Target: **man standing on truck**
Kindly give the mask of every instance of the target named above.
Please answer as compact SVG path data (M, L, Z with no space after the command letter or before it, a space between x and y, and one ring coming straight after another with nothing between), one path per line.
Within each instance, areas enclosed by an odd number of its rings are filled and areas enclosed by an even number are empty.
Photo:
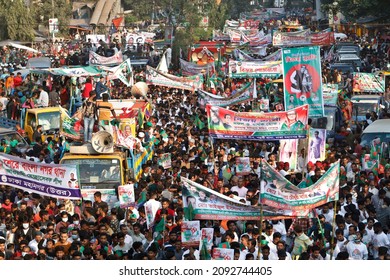
M100 77L99 81L96 83L95 92L96 90L97 99L100 99L102 97L102 93L108 90L108 88L104 83L104 77Z
M43 86L41 85L39 85L38 88L39 93L39 97L37 101L38 108L39 107L48 107L49 103L49 96L47 92L45 91Z
M99 130L102 131L106 131L112 134L112 128L110 123L111 117L111 113L114 118L116 118L115 110L114 110L113 106L108 100L108 94L104 94L102 95L103 101L98 101L96 105L97 105L98 120Z
M90 142L92 137L93 129L95 121L96 109L96 104L94 100L96 96L96 92L95 91L91 91L89 95L89 98L84 101L82 107L83 116L84 122L84 141L86 142Z

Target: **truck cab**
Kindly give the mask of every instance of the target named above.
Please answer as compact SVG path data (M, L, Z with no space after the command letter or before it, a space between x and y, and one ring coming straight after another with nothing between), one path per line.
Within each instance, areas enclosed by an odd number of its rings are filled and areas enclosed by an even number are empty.
M369 113L374 112L378 114L379 114L381 107L383 108L387 108L388 106L387 102L384 100L383 96L377 95L356 95L351 98L351 102L353 103L353 110L352 117L354 121L359 122L364 122L366 119L366 114Z
M126 184L129 179L133 178L132 155L130 151L116 149L109 153L100 153L96 151L96 147L94 147L90 144L85 144L80 146L71 146L69 152L65 154L61 160L60 164L74 164L78 166L80 182L80 188L83 199L93 201L94 194L99 191L102 195L102 200L108 203L110 209L119 205L117 194L117 190L118 186Z
M61 164L74 164L79 166L80 178L80 186L81 190L86 189L114 189L120 185L124 185L128 180L131 175L130 174L128 159L125 152L117 151L109 154L86 154L72 153L72 152L65 154L61 160Z
M60 107L48 107L46 108L40 108L28 109L24 118L23 128L25 131L30 141L34 142L33 136L34 132L37 128L38 125L42 125L43 132L42 135L42 141L45 141L49 137L53 137L51 138L58 141L60 131L62 126L62 111Z

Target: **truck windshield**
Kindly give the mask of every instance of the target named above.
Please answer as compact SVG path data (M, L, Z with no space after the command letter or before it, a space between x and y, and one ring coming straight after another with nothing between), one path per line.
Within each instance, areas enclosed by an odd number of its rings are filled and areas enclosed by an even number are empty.
M83 159L66 159L62 160L61 164L75 164L79 166L81 189L113 189L121 184L120 160L112 158L114 159L87 158Z
M366 120L366 114L369 113L373 112L377 112L378 104L373 102L367 103L360 102L358 103L353 103L353 112L352 114L354 119L360 122Z
M42 125L44 131L53 130L59 129L61 120L60 112L43 112L38 114L38 124L41 125Z

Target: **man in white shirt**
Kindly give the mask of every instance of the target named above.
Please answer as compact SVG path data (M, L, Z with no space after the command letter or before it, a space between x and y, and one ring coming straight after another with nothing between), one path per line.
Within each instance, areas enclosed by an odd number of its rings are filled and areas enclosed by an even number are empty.
M243 178L239 178L238 181L238 186L234 186L229 190L232 192L237 192L239 197L241 197L245 198L248 191L248 190L244 185L245 183Z
M42 238L42 232L35 232L34 239L31 240L28 245L35 254L38 255L38 245Z
M152 215L150 221L154 221L157 211L162 208L161 202L160 202L156 200L157 196L157 193L152 193L150 198L144 205L146 215Z
M382 228L382 224L379 222L378 222L374 224L374 235L372 240L373 250L373 255L374 259L377 258L378 258L378 249L383 246L388 248L389 250L390 246L390 242L386 235L383 231Z
M42 85L40 85L39 84L38 89L40 92L39 97L37 101L37 105L40 107L48 107L49 103L49 97L48 93L44 90Z
M125 242L125 234L121 232L119 232L118 235L118 243L114 248L114 252L121 251L123 255L127 253L131 248L131 246L130 244Z
M368 258L368 253L367 246L363 243L361 241L361 237L360 232L358 232L354 235L350 236L351 241L348 241L347 246L346 244L346 249L351 259L356 260L367 260Z
M6 109L8 102L9 101L7 97L5 97L5 93L2 93L0 99L0 104L1 102L0 109L0 116L6 117Z
M172 55L172 50L170 45L168 45L168 48L166 50L166 57L167 67L169 68L171 63Z
M328 204L324 204L322 207L322 209L318 209L317 211L318 215L320 214L324 215L325 219L325 222L332 224L333 222L333 213L334 215L333 209L330 209Z

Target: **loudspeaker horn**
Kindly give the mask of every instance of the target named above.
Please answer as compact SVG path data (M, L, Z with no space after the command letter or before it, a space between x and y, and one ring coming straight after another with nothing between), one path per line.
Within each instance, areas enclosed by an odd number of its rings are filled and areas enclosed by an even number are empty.
M104 154L109 153L113 153L114 149L114 141L113 137L109 132L105 131L100 131L96 133L92 137L91 141L93 149L97 152L100 153Z

